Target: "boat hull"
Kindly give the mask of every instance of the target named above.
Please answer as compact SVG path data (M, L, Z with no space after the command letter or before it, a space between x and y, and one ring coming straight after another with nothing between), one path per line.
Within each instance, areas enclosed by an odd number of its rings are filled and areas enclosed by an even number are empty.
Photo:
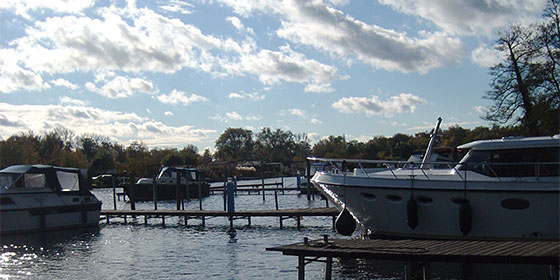
M494 182L470 182L466 191L455 181L439 181L417 180L413 183L409 180L361 178L346 178L342 175L323 172L315 175L312 181L317 189L341 208L345 205L354 218L374 236L383 237L410 238L473 239L509 239L528 238L559 239L559 190L557 182L516 182L512 188L506 188ZM461 205L466 199L471 209L470 228L465 234L461 229L460 213ZM411 198L415 200L417 210L413 212L417 218L417 224L413 229L408 221L411 214L406 205Z
M101 202L97 201L92 201L85 203L72 203L51 204L47 206L35 205L30 205L19 207L3 205L0 209L0 234L8 234L43 231L90 227L98 226L101 207ZM18 201L18 195L8 196L4 195L2 200L7 201L8 198L13 201Z

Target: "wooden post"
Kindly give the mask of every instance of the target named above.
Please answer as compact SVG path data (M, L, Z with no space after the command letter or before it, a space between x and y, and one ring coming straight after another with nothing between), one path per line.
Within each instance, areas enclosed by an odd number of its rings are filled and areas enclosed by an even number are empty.
M153 179L153 198L154 210L157 210L157 184L155 176Z
M311 192L310 187L310 180L311 174L310 176L311 170L311 161L308 159L306 159L306 164L307 182L307 200L311 200L311 195L310 197Z
M300 230L301 230L301 216L297 216L296 218L297 222L297 229Z
M412 263L407 261L404 265L404 280L412 280Z
M201 179L201 173L197 171L196 173L197 179L198 190L199 206L199 210L202 210L202 196ZM204 220L204 217L203 218Z
M299 171L298 169L296 176L296 187L298 192L302 191L301 190L301 176Z
M117 210L116 197L116 188L114 178L114 174L111 175L112 181L113 198L113 199L114 210Z
M281 182L282 194L286 194L284 192L284 183L283 174L281 177Z
M332 278L332 266L333 258L331 257L326 257L326 264L325 279L327 280L331 280Z
M131 210L136 210L135 203L135 196L134 191L135 187L134 178L132 175L130 178L129 186L130 184L130 193L131 195L130 200L131 206Z
M181 201L182 199L180 185L180 173L178 172L176 172L176 210L181 210Z
M278 201L277 191L275 189L274 193L275 199L275 204L276 210L279 210Z
M148 217L148 215L144 215L144 219L145 225L147 225Z
M298 258L298 280L304 280L305 278L305 256L301 255L299 255Z
M430 263L424 263L422 264L423 274L423 280L431 280L431 270Z
M279 217L280 229L283 229L283 217L281 216Z
M263 202L265 202L265 185L264 180L264 176L261 172L262 191Z

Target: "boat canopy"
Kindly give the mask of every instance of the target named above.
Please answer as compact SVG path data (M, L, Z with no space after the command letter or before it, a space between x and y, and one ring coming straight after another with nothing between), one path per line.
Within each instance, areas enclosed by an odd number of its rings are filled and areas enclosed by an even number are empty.
M480 140L471 142L461 145L456 148L460 149L490 150L501 149L521 149L525 148L546 147L560 147L560 135L553 135L555 136L533 137L504 137L500 139L484 140Z
M7 189L12 188L43 188L47 187L55 191L79 191L81 190L80 186L85 184L82 178L80 169L74 168L61 167L46 165L14 165L0 170L0 183L1 187Z
M181 176L186 176L187 179L193 181L198 179L201 173L201 171L195 168L177 167L163 167L160 171L158 178L164 177L165 176L176 177L176 175L171 175L174 173L178 173L183 175Z

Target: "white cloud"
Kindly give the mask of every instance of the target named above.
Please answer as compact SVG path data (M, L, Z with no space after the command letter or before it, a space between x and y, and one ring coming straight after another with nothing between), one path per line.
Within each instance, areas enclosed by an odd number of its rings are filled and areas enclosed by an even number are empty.
M262 116L261 116L257 114L248 114L248 115L244 117L240 114L234 111L232 112L226 112L225 115L217 114L213 116L210 116L209 119L219 121L224 123L228 123L231 121L240 121L244 120L249 121L258 121L262 119Z
M383 101L376 96L372 96L371 98L361 97L344 97L332 104L332 107L336 109L340 112L349 114L356 113L364 113L369 116L374 115L383 115L386 117L391 117L396 113L414 113L417 105L426 103L427 102L423 99L412 94L402 93L397 96L392 96L389 100Z
M319 120L315 118L312 118L310 122L313 124L322 124L322 121Z
M27 19L31 19L31 16L29 14L30 11L39 11L50 10L57 13L78 14L83 14L83 10L88 8L94 5L95 1L85 0L63 0L33 1L2 0L4 1L0 1L0 9L6 9L11 11L15 14L23 17Z
M19 90L39 91L50 87L49 83L44 82L41 76L35 72L20 66L17 61L17 52L10 49L0 49L0 92L7 93L13 92Z
M60 97L60 104L66 104L71 105L84 106L88 104L88 102L84 100L74 99L70 97L66 96L62 96L64 97Z
M243 120L243 117L238 113L234 111L235 112L226 112L226 117L232 120Z
M174 105L180 103L186 106L190 105L191 103L200 102L206 102L209 100L208 99L202 96L194 94L190 94L190 96L189 96L184 92L173 89L169 94L164 94L157 96L157 98L161 103L168 104L172 104Z
M253 35L255 34L254 30L251 28L245 27L241 22L239 18L235 17L227 17L226 20L227 21L231 23L238 31L247 33Z
M471 54L471 60L478 65L482 67L486 67L488 68L493 66L502 61L502 53L494 48L490 48L484 44L475 49Z
M165 4L159 6L160 9L170 12L184 14L192 14L192 9L195 6L191 4L183 1L176 0L172 0L170 1L163 1L161 2Z
M252 101L264 100L267 97L263 94L261 94L257 92L251 93L239 92L231 92L228 96L228 98L233 99L248 99Z
M266 85L273 85L278 84L283 81L297 83L307 84L305 91L315 91L324 92L325 89L331 88L331 81L339 79L347 79L348 77L339 75L335 67L323 64L315 60L308 59L302 54L294 51L287 45L280 48L279 52L267 50L261 50L256 54L243 55L241 58L240 67L243 71L257 75L262 83Z
M117 76L104 84L99 88L94 83L88 82L85 85L86 88L91 91L99 94L106 97L114 99L119 98L126 98L138 93L150 94L150 95L154 94L158 92L154 87L151 81L145 79L139 78L133 78L122 76Z
M281 16L281 25L276 34L280 37L296 43L311 46L330 54L353 60L357 60L377 68L393 71L425 73L432 69L449 65L457 64L464 56L460 40L449 36L441 32L420 32L419 37L413 38L404 33L384 28L363 22L345 14L341 11L327 6L321 1L277 1L227 0L221 0L221 2L233 8L236 13L242 16L247 17L256 11ZM326 83L310 83L314 85L321 85Z
M53 86L64 87L74 90L78 89L79 87L79 86L64 79L60 78L59 79L53 80L50 81L50 82Z
M170 111L165 111L164 114L166 116L173 116L174 114Z
M489 111L488 107L478 105L474 107L474 109L477 113L481 114L485 114Z
M380 3L390 6L405 13L422 17L432 22L443 30L448 33L455 34L478 35L482 34L491 36L495 30L522 21L531 21L539 17L546 4L546 0L511 0L505 1L497 0L475 1L451 0L380 0Z
M163 146L181 147L188 143L198 142L212 139L217 131L205 129L197 129L190 125L178 126L169 126L160 122L136 115L138 114L104 110L96 108L80 106L46 105L15 105L0 103L0 122L18 123L18 126L8 126L0 125L0 136L7 137L28 130L40 133L51 130L57 127L64 127L73 131L78 135L94 131L97 134L109 137L120 144L128 144L134 141L141 141L152 147Z

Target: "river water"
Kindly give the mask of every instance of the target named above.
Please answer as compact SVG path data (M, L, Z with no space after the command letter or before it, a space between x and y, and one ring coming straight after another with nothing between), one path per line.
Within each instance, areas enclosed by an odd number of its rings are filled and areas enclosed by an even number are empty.
M226 233L230 223L223 217L207 219L205 228L200 226L200 220L191 219L186 227L182 218L166 218L166 226L161 225L161 219L151 219L148 226L144 225L144 220L141 216L132 224L130 216L126 225L120 218L112 218L110 225L101 220L99 228L87 230L54 232L1 237L0 266L0 279L297 279L297 257L283 255L279 252L266 251L265 248L301 242L305 236L316 240L327 234L331 238L344 238L333 231L331 217L306 217L302 219L302 230L297 230L295 220L284 220L284 229L280 229L278 218L253 217L249 228L246 220L235 220L236 236L232 237ZM477 274L469 264L436 264L432 266L433 279L482 279L488 276L492 279L526 279L538 275L537 280L548 267L536 266L506 266L488 265L489 274ZM333 267L333 279L403 279L403 263L384 261L334 260ZM264 203L261 195L236 194L235 210L275 209L274 193L267 193ZM295 192L277 196L280 209L316 207L324 207L326 203L317 196L312 200ZM306 265L306 279L324 279L325 264L316 262ZM212 195L202 200L203 210L223 210L223 200L221 195ZM97 197L103 201L103 209L114 209L112 189L94 190ZM175 209L176 202L158 202L158 209ZM185 202L185 209L199 209L199 200ZM136 204L137 209L154 209L151 201ZM117 201L117 209L130 209L128 202ZM286 178L284 186L295 187L295 178ZM280 179L267 180L273 182Z

